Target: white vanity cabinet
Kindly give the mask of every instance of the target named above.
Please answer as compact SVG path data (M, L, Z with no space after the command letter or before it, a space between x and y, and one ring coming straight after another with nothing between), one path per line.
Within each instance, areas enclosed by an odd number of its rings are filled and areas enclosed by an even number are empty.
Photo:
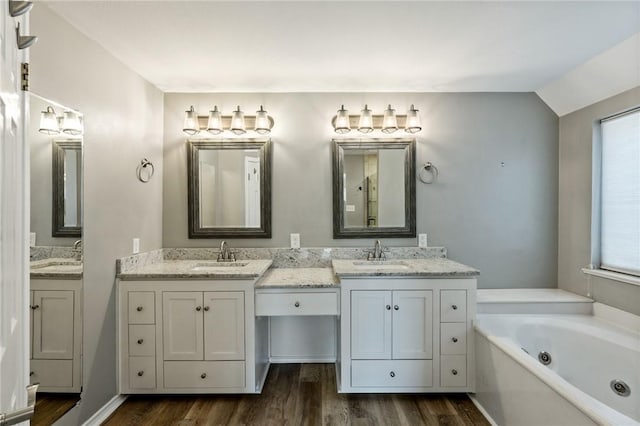
M338 362L339 392L468 392L473 390L472 321L475 316L476 278L450 279L375 277L341 278L340 355Z
M39 391L50 392L76 393L81 391L81 332L82 328L81 309L81 295L82 281L69 279L31 279L30 283L31 333L30 382L40 384Z
M254 309L253 280L190 280L118 281L119 362L119 389L122 394L141 393L255 393L262 385L255 380Z

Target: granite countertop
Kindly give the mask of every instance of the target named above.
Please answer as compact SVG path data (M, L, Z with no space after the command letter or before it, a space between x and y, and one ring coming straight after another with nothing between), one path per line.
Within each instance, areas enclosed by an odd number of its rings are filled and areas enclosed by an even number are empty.
M326 288L339 287L339 280L333 271L333 268L275 268L267 271L263 278L259 280L255 287L257 289L280 288Z
M47 258L30 262L30 278L43 279L81 279L83 272L83 265L81 261L70 258Z
M264 259L262 260L239 260L236 262L217 262L214 260L164 260L157 262L140 265L129 269L125 272L121 272L116 276L122 280L153 279L247 279L256 278L262 276L272 264L271 260Z
M396 277L436 277L444 278L473 277L479 275L479 271L473 268L445 258L430 258L428 259L401 259L377 261L355 260L340 260L336 259L332 260L333 269L338 277L368 277L373 276Z

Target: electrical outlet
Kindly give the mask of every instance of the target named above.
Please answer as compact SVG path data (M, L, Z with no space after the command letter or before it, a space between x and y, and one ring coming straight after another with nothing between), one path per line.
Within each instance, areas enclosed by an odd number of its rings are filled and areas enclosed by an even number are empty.
M30 247L35 247L36 243L36 234L35 232L31 232L30 235Z
M291 233L290 236L290 242L291 248L298 249L296 248L300 248L300 234L298 233Z
M420 248L426 248L427 246L427 234L425 233L421 233L423 234L419 234L418 242Z
M140 239L138 238L133 238L133 245L132 249L133 254L136 254L140 252Z

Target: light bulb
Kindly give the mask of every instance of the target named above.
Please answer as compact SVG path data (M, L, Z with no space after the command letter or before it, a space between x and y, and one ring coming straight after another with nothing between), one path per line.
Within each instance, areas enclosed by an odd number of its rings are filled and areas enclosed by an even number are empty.
M342 108L337 111L335 122L335 132L341 134L347 133L351 130L349 117L348 110L344 110L344 104L340 107Z
M382 131L385 133L392 133L398 130L397 121L396 117L395 110L391 108L391 105L388 105L388 108L384 112L382 127Z
M56 116L55 111L50 105L46 110L41 112L39 131L44 134L51 135L59 134L60 132L58 121Z
M62 126L62 132L74 136L81 135L83 130L81 120L75 112L71 111L65 111L63 115Z
M220 113L217 106L214 106L214 109L209 112L208 122L206 130L213 135L217 135L223 132L222 121Z
M185 115L183 127L183 131L187 134L192 136L198 134L200 130L199 131L199 126L197 114L192 105L189 110L185 111Z
M240 109L239 104L234 112L232 116L230 129L234 134L239 135L246 133L245 125L244 114Z
M254 129L257 133L262 135L270 133L271 127L267 113L263 108L262 104L259 109L256 113Z
M418 114L418 110L415 109L413 103L407 113L405 128L406 133L416 133L422 130L422 127L420 122L420 118Z
M358 131L365 133L369 133L374 130L373 123L372 112L365 103L365 106L361 113L359 121Z

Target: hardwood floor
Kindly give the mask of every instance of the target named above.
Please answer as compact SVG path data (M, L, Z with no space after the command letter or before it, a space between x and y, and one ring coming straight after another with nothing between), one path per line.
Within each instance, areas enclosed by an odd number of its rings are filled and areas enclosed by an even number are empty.
M80 394L48 393L38 393L36 399L36 404L34 414L31 420L31 426L49 426L51 425L73 407L80 399Z
M142 425L296 425L490 425L465 394L432 395L428 394L336 394L335 369L334 364L273 364L261 395L199 395L163 396L132 396L103 424L109 426Z

